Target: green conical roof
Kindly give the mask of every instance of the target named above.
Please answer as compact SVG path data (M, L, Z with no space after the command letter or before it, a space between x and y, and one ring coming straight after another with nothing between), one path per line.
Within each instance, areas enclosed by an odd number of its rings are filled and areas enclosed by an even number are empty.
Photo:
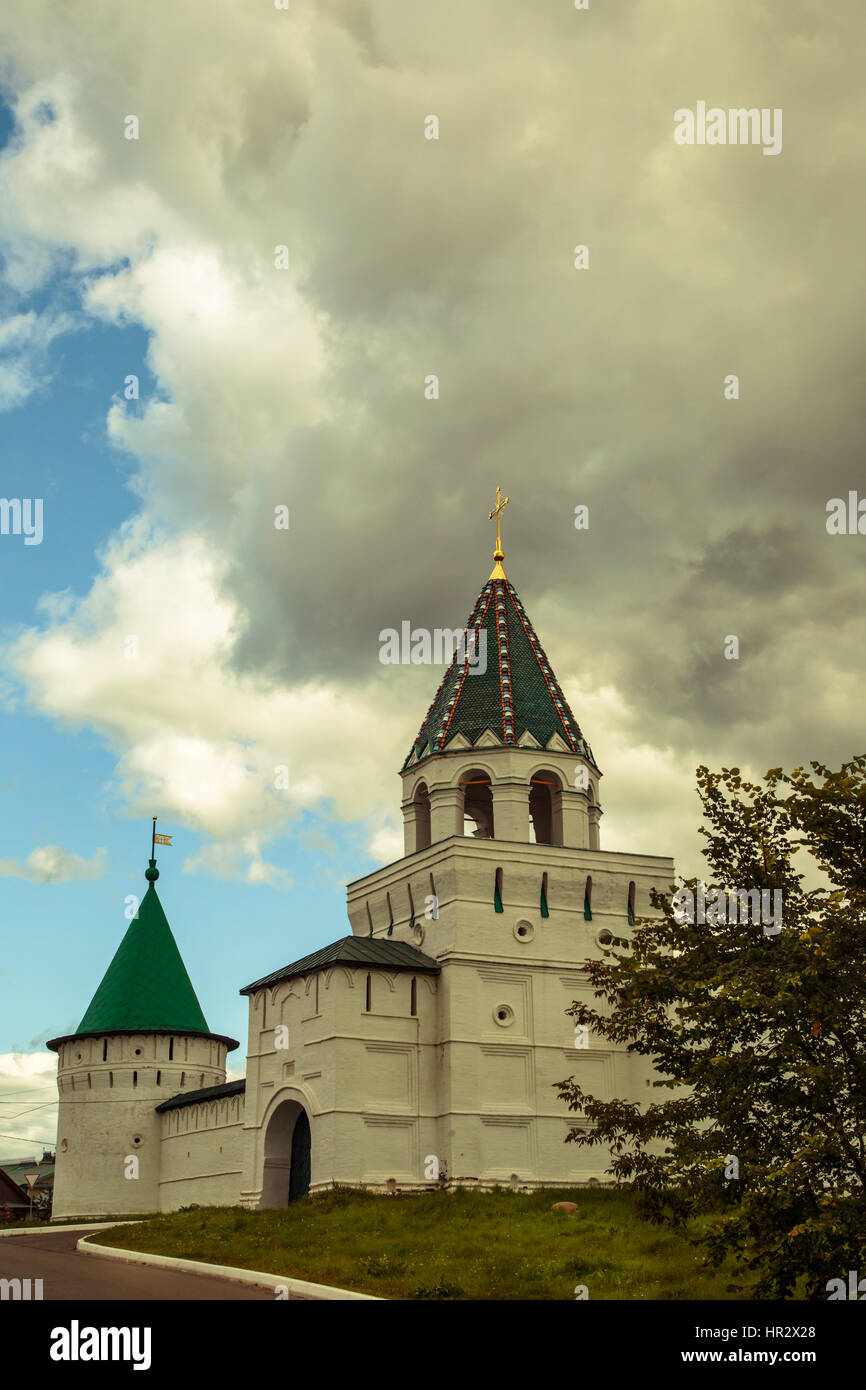
M566 748L580 754L596 767L595 759L568 704L515 588L499 569L483 588L466 626L466 633L477 634L464 642L466 650L457 653L446 672L403 765L439 753L458 732L473 745L488 730L506 746L516 746L524 734L530 734L543 749L556 734Z
M77 1030L77 1034L131 1030L209 1034L208 1027L154 886L151 881L140 905ZM155 877L158 871L151 867L147 878Z

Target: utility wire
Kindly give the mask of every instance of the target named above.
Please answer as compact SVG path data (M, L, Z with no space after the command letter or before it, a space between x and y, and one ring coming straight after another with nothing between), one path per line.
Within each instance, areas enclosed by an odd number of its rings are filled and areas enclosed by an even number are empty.
M9 1103L7 1098L12 1097L20 1098L21 1097L34 1097L42 1093L40 1090L33 1088L29 1090L17 1092L5 1093L5 1097L0 1103Z
M12 1140L21 1143L25 1143L29 1145L38 1144L49 1146L53 1145L55 1141L55 1137L48 1139L39 1139L35 1137L25 1138L21 1136L14 1136L7 1134L0 1134L0 1139Z

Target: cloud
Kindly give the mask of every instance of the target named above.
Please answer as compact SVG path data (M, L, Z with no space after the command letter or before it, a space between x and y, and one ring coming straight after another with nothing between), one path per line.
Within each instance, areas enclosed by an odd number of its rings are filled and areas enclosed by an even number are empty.
M284 890L290 889L292 883L291 876L284 870L263 859L256 836L247 836L242 843L219 841L207 846L197 854L187 858L184 863L184 871L190 873L207 873L220 877L253 884L262 884Z
M861 745L861 538L826 535L825 500L856 485L864 446L857 365L866 288L856 273L863 193L862 80L842 24L817 30L804 0L774 20L739 0L701 29L687 0L673 0L659 26L657 5L641 0L604 18L505 0L441 4L426 26L385 0L272 10L193 0L142 30L136 12L61 14L45 0L11 0L0 17L21 128L3 164L8 191L2 223L12 287L64 285L89 319L147 329L154 396L108 409L108 437L133 459L137 517L106 548L90 594L51 602L9 655L32 703L47 716L99 729L117 753L116 787L136 811L158 790L167 808L223 845L238 835L265 844L305 807L325 803L336 817L365 818L376 845L395 844L396 768L436 688L438 673L377 667L378 631L401 624L453 627L464 619L489 569L491 491L500 480L512 498L504 524L506 563L605 773L603 841L681 850L693 842L693 765L702 761L753 768L849 755ZM769 161L757 149L675 147L673 109L700 100L785 107L785 152ZM573 269L574 244L590 246L590 270ZM724 400L724 377L739 374L741 399ZM124 116L139 115L140 140L123 139ZM290 766L290 788L277 795L274 765ZM440 140L423 139L427 113L440 116ZM589 506L589 530L573 529L574 505ZM740 660L724 659L726 635L740 636ZM290 530L274 529L274 507L290 507ZM423 396L428 373L440 377L439 400ZM122 657L125 636L139 637L138 660ZM289 269L276 269L275 246L289 247Z
M75 881L97 880L103 877L105 871L106 849L98 849L93 859L89 860L55 845L47 845L33 850L24 862L11 858L0 860L0 875L22 878L37 884L54 884Z
M371 836L367 846L368 852L372 858L383 864L389 864L403 857L404 849L404 839L402 827L392 822L376 830Z
M217 843L188 861L189 872L209 871L285 887L285 875L262 859L260 846L309 807L324 803L345 820L381 815L387 802L380 784L381 767L397 763L392 726L402 698L378 663L368 684L354 689L311 681L289 688L267 676L239 672L231 661L244 618L222 587L219 561L195 535L159 540L143 522L126 526L104 555L102 573L83 601L66 594L45 599L46 629L28 631L9 646L5 656L37 709L74 727L87 724L98 729L117 754L115 790L138 814L158 802L163 816L213 836Z
M56 1140L58 1095L56 1079L57 1059L54 1053L46 1051L29 1052L13 1052L0 1054L0 1152L3 1157L19 1160L30 1156L41 1157L43 1144L53 1148Z
M81 320L68 313L45 312L41 314L30 312L10 315L0 323L0 412L21 406L36 391L46 389L50 382L49 353L51 346L58 337L81 327Z

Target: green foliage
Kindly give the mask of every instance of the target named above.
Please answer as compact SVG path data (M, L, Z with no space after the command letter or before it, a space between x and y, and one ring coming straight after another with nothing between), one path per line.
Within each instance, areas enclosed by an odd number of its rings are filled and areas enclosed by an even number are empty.
M787 774L777 767L766 774L763 787L743 781L737 768L714 773L701 766L696 776L707 826L702 829L713 888L782 890L782 923L779 935L766 935L760 922L677 922L670 895L653 893L654 918L638 920L630 949L622 941L587 968L599 1008L577 1003L568 1013L601 1036L650 1058L664 1079L654 1084L670 1097L644 1106L624 1100L603 1101L586 1094L573 1078L559 1084L561 1096L592 1123L589 1131L573 1130L567 1140L583 1145L606 1144L611 1152L610 1174L634 1185L642 1214L677 1227L702 1212L713 1215L699 1237L712 1264L734 1255L741 1270L756 1271L755 1297L787 1297L801 1280L807 1297L826 1297L826 1281L866 1267L866 804L866 757L859 756L836 772L816 762ZM796 865L804 854L812 858L810 879L827 883L807 890ZM739 1159L739 1179L724 1177L730 1155Z

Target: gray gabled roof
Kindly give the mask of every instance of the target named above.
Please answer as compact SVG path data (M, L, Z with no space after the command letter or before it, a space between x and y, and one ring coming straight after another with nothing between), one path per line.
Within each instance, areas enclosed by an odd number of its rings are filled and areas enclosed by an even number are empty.
M227 1096L244 1093L246 1085L245 1078L192 1091L178 1093L153 1108L160 1113L204 1101L216 1100Z
M439 963L406 942L367 937L347 936L263 978L240 990L240 994L249 994L260 988L307 973L332 964L372 965L398 971L410 971L414 973L440 973Z

